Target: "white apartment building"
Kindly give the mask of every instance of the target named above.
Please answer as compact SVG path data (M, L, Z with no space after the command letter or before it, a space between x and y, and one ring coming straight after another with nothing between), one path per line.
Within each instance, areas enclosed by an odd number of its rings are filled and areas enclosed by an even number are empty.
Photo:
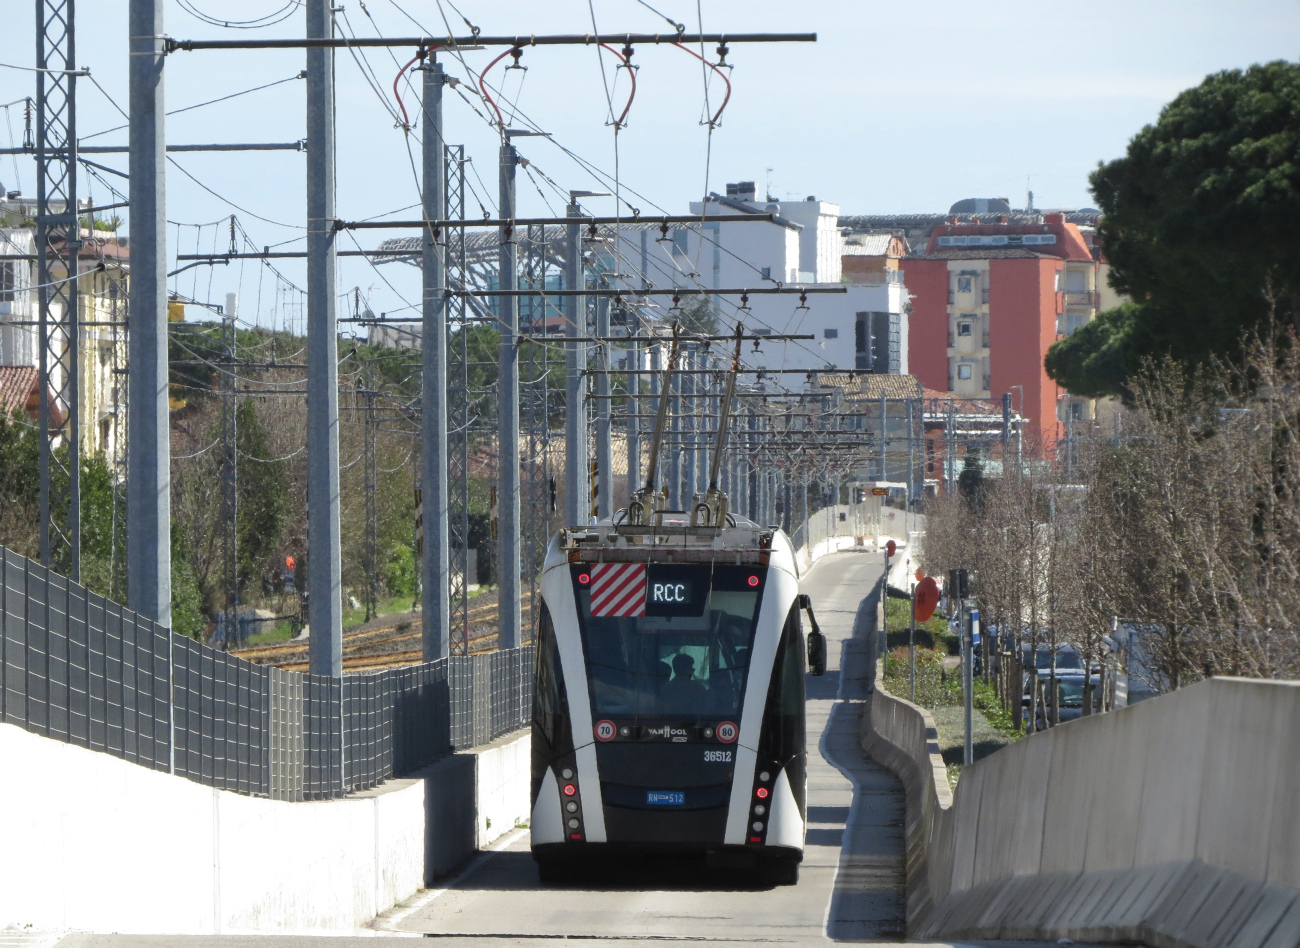
M836 294L810 293L803 302L798 295L752 294L744 305L738 296L710 299L724 333L739 319L749 334L810 334L814 339L791 342L763 342L746 346L743 362L749 368L812 370L868 370L907 374L907 293L898 270L885 275L879 283L845 283L842 272L843 241L838 224L840 206L810 197L803 201L758 201L751 181L727 186L727 195L712 195L707 203L692 202L689 213L701 215L703 229L696 225L670 226L666 235L652 223L624 229L617 259L607 259L621 284L633 290L644 285L766 290L780 285L813 289L831 287L846 290ZM776 215L774 222L709 222L708 217L741 213ZM672 318L672 300L656 297L656 313L664 319ZM681 306L699 298L682 297ZM614 258L613 247L604 252Z
M83 451L114 457L123 446L118 444L119 419L125 416L126 384L126 321L129 256L125 242L83 229L83 249L78 253L80 270L85 271L78 282L81 328L79 338L80 374L80 414ZM16 195L0 198L0 365L40 366L37 291L34 229L35 201ZM55 392L64 389L67 381L56 365L49 381ZM58 262L51 276L56 280L67 276L62 262ZM62 322L65 314L52 306L51 319Z

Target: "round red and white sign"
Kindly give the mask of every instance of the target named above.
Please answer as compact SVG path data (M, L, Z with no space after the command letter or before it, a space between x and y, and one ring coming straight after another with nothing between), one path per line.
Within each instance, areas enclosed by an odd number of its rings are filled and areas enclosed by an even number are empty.
M738 728L734 723L727 721L719 724L716 730L717 737L721 742L728 743L734 742L737 738L738 734Z
M613 721L607 720L601 720L595 726L594 730L596 738L604 743L612 740L616 733L616 727Z

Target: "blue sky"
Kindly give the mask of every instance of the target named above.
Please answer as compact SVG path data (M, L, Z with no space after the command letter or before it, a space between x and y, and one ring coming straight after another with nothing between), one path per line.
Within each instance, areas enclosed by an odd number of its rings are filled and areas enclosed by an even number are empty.
M597 51L590 48L530 49L504 83L507 97L562 145L612 175L636 207L680 212L707 187L720 191L726 182L752 178L781 198L815 196L841 204L843 214L942 211L961 197L1007 195L1017 207L1032 187L1037 207L1087 206L1086 176L1097 162L1121 155L1129 138L1178 92L1217 70L1293 56L1300 45L1300 6L1293 0L1246 0L1230 4L1192 0L1098 0L1087 5L1015 0L894 3L701 0L700 13L707 32L815 31L817 44L731 47L733 98L712 137L700 123L704 102L700 63L671 46L638 48L638 93L616 151ZM228 200L216 198L176 172L170 175L168 214L184 248L225 246L224 228L190 226L237 214L257 245L293 241L304 214L302 155L176 155L187 171ZM339 208L343 218L371 217L418 200L407 144L418 158L418 144L393 125L391 85L399 64L383 49L365 53L383 93L371 89L348 54L338 55ZM636 0L462 1L457 6L485 33L591 32L593 14L600 31L671 31L665 19ZM291 141L303 136L303 82L293 82L170 118L169 142ZM177 53L168 62L167 105L173 109L294 75L303 67L302 52ZM126 0L79 4L79 60L120 105L126 102ZM557 145L535 138L519 143L536 176L519 178L520 212L538 215L561 209L556 189L606 189ZM435 0L340 0L356 34L411 35L416 21L438 34L447 32ZM495 210L497 136L459 95L446 98L446 140L466 143L486 210ZM416 290L413 272L343 262L340 288L359 286L375 310L397 310ZM216 301L238 288L250 318L256 266L188 277L182 291ZM0 37L0 63L32 66L32 24L26 4ZM122 117L93 85L80 83L79 125L82 136L120 123ZM177 38L248 35L204 25L173 2L167 6L166 31ZM202 10L240 18L278 10L287 0L186 0ZM0 68L0 103L32 93L32 74ZM0 161L0 182L34 193L33 165ZM695 2L653 0L652 7L694 30L699 24ZM607 55L604 68L618 112L628 87ZM254 35L300 36L302 14ZM496 53L464 54L476 73ZM441 8L458 32L466 31L450 2ZM10 108L9 126L21 138L21 109ZM94 143L125 143L122 132L94 138ZM302 268L286 263L281 272L296 281ZM612 212L610 199L597 199L593 210ZM102 161L125 170L125 155ZM270 293L263 273L263 318ZM383 234L359 237L368 247Z

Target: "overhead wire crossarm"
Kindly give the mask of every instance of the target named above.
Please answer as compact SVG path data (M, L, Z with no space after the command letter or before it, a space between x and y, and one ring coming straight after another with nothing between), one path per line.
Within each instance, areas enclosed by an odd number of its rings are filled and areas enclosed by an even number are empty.
M335 226L337 230L369 229L452 228L504 228L524 226L573 225L574 218L540 218L421 220L384 221L380 220L352 221L336 221ZM669 215L618 217L608 216L579 218L577 223L591 227L603 225L668 224L700 224L703 219L710 223L759 222L775 223L778 215L767 213L755 214L708 215L706 219L699 215Z
M785 286L750 288L715 288L701 287L633 288L544 289L502 290L448 290L449 295L476 297L538 297L562 297L566 296L585 297L639 298L649 296L718 296L836 294L846 294L848 289L845 285L830 286Z
M408 47L428 49L448 48L557 46L574 45L588 46L604 43L651 44L811 42L817 42L817 33L603 33L599 34L577 34L439 37L336 37L273 39L185 40L166 38L165 43L166 52L212 50L327 48L342 49L364 47Z

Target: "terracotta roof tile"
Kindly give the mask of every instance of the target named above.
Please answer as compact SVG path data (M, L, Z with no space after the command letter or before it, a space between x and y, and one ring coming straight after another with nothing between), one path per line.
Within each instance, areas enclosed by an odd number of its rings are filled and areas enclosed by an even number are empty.
M39 372L34 366L0 366L0 416L7 420L16 411L25 410L32 412L37 398Z

